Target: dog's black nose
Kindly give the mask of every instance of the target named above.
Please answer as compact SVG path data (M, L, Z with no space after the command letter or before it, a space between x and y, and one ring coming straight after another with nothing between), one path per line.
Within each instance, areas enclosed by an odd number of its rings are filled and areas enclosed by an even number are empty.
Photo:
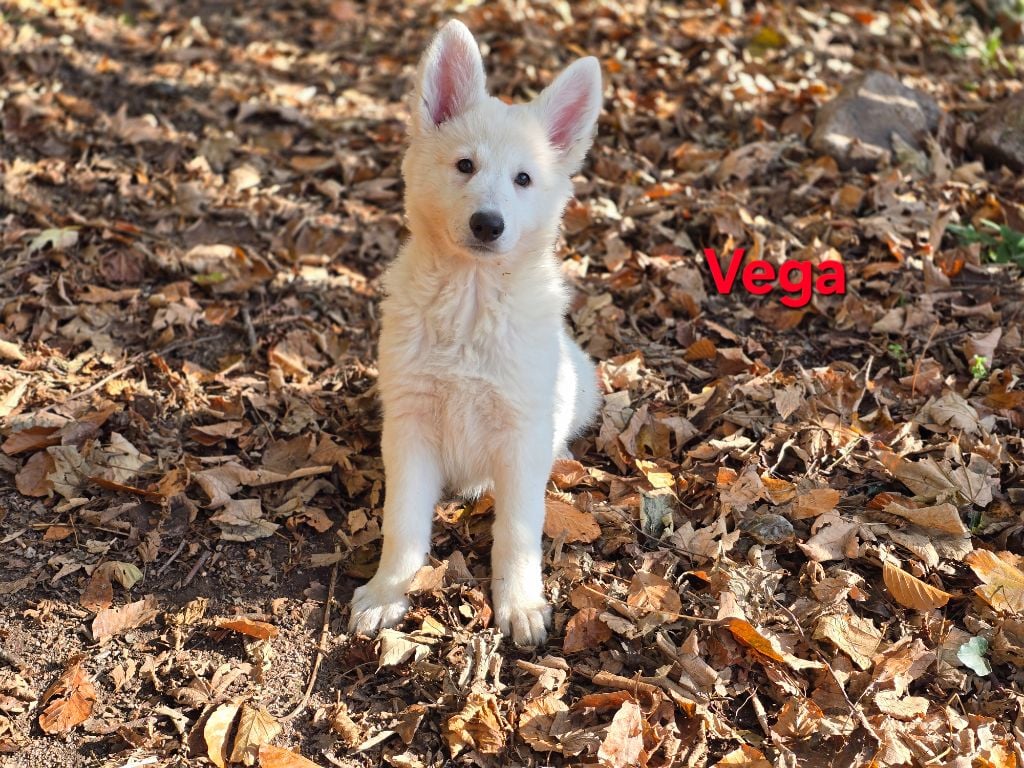
M504 230L504 222L499 213L478 211L471 216L470 221L470 227L475 237L482 242L492 242L498 239Z

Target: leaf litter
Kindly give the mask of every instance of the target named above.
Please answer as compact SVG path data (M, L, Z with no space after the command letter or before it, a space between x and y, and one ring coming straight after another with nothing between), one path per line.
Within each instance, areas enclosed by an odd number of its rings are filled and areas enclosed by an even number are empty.
M547 498L546 584L555 609L551 642L536 654L502 645L490 625L488 550L492 500L439 504L432 563L418 574L407 621L373 640L346 636L342 606L379 557L383 484L374 383L380 273L403 239L400 168L408 86L426 40L450 10L436 3L361 5L339 0L307 8L287 4L13 3L4 9L0 168L0 748L9 765L83 764L83 746L110 755L110 765L419 766L576 765L625 766L1024 765L1024 560L1024 351L1020 267L997 263L961 234L992 220L1001 234L1024 231L1019 179L976 155L971 138L987 109L1024 87L1013 24L983 6L670 4L471 3L459 12L487 47L492 88L505 98L527 99L577 54L600 57L607 101L591 160L578 180L559 253L575 287L570 322L599 365L605 400L598 423L553 470ZM819 154L807 144L820 110L851 76L878 66L932 98L946 114L935 139L895 142L888 159L864 171ZM702 258L703 248L781 262L841 260L848 292L784 308L775 295L719 294Z

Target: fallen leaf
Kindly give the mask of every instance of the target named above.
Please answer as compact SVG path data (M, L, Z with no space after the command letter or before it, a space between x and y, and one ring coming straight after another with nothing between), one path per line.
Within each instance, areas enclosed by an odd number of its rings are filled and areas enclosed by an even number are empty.
M159 612L156 598L150 595L141 600L115 608L100 609L92 622L92 634L95 641L102 642L114 636L143 625L155 619Z
M927 507L910 508L897 502L892 502L885 507L885 512L900 516L922 527L946 533L957 535L963 535L969 533L956 507L949 502Z
M490 692L471 692L462 710L448 719L443 725L442 730L453 757L466 749L473 749L485 754L499 754L505 747L505 726L495 697Z
M228 761L228 743L229 733L240 709L240 704L236 702L230 702L219 705L208 717L203 727L203 735L209 759L219 768L225 768Z
M643 733L644 719L642 711L636 701L631 698L623 702L616 712L608 728L598 751L599 764L608 768L631 768L637 765L646 765L647 757L644 753L644 744Z
M563 644L563 653L575 653L586 650L592 650L600 647L612 637L613 633L610 627L599 618L601 611L596 608L582 608L567 622Z
M13 433L5 440L0 449L8 455L16 455L20 453L31 451L36 451L61 443L60 426L33 426Z
M727 754L718 762L712 768L772 768L772 763L766 759L762 752L755 748L747 745L741 745L740 747Z
M591 543L601 536L601 527L590 513L581 511L573 505L549 495L545 501L545 512L544 532L549 538L556 539L564 535L567 543Z
M43 710L39 717L40 728L46 733L51 734L66 733L90 717L96 702L97 695L95 686L83 669L84 657L76 656L69 661L60 677L45 690L40 700L40 706Z
M803 697L795 697L786 700L780 712L773 730L780 735L788 738L805 739L818 732L821 719L825 716L820 706L810 699Z
M883 566L883 576L884 582L890 593L897 602L906 607L920 611L928 611L944 606L952 595L928 584L908 573L886 562Z
M55 471L56 467L54 460L47 452L41 451L32 455L15 476L15 485L19 493L26 496L35 497L47 496L53 492L53 484L50 478Z
M74 246L78 242L79 236L77 228L63 228L59 229L45 229L29 243L28 253L34 253L49 247L56 251L63 251Z
M292 751L268 744L260 747L259 752L259 759L261 768L322 768L318 764Z
M192 439L204 446L213 446L226 440L235 439L245 434L249 430L250 424L245 421L227 421L205 426L194 426L189 429L187 434Z
M378 668L402 664L409 660L417 661L429 655L429 647L412 639L405 633L389 628L383 628L379 633L377 638L378 658Z
M961 645L957 652L957 658L978 676L986 676L992 672L991 665L985 657L989 647L989 643L984 637L976 636Z
M271 536L280 526L262 517L262 508L260 499L255 499L228 500L217 514L211 516L209 520L221 528L221 539L228 541L248 542Z
M902 721L913 721L922 717L927 713L929 706L928 699L916 696L903 696L899 692L891 690L882 690L875 695L875 703L879 710L884 714Z
M834 511L819 515L812 527L814 534L807 542L798 544L808 558L816 562L844 559L856 554L857 531L860 526L859 522L845 519Z
M673 584L662 577L652 573L644 572L637 572L631 580L627 600L627 604L642 611L666 612L672 614L678 614L682 606L679 593Z
M582 463L574 459L560 458L554 461L551 473L551 479L558 489L564 491L568 490L576 486L589 475Z
M870 620L864 619L855 614L844 615L830 614L819 618L813 634L813 638L829 641L848 656L858 666L865 671L872 666L872 657L881 642L881 633Z
M564 713L568 712L568 707L557 693L550 693L527 701L519 718L518 734L534 750L543 752L562 751L555 724L560 720L567 720Z
M254 765L261 747L272 742L280 733L283 727L265 710L246 703L242 705L232 749L229 760L234 763L242 762L246 765Z
M793 502L790 517L795 520L816 517L833 510L842 496L838 490L826 488L808 490L799 494Z
M977 549L966 556L965 561L984 584L975 588L975 593L996 610L1013 613L1024 613L1024 572L989 550Z
M219 618L214 621L215 626L262 640L268 640L277 636L279 632L277 627L266 622L243 617L232 617L230 618Z
M785 663L785 658L781 650L774 645L770 640L763 635L751 624L747 621L736 617L723 620L723 625L728 628L736 640L766 657L775 661Z

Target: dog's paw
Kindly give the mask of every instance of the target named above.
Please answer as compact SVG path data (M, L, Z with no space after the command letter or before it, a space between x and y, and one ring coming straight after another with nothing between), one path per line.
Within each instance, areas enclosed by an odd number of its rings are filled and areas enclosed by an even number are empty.
M403 619L409 607L409 601L402 586L378 581L374 578L366 584L356 589L352 597L349 627L351 632L372 637L382 628L395 626Z
M496 624L503 633L510 635L517 646L537 646L543 644L547 637L547 632L551 619L551 607L544 598L542 590L536 597L510 591L509 594L494 594Z

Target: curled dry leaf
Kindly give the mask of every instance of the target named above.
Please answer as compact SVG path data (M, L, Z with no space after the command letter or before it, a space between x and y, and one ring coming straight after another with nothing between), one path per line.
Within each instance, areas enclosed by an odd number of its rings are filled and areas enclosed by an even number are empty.
M95 640L101 642L109 638L145 624L155 619L159 613L157 601L154 596L150 595L141 600L115 608L100 609L92 623L92 633Z
M277 627L266 622L243 617L232 617L215 619L215 626L262 640L268 640L278 635L279 631Z
M228 541L248 542L271 536L280 526L262 517L262 507L260 499L255 499L228 500L218 512L210 517L211 522L215 523L221 530L221 539Z
M818 732L821 720L824 716L824 713L819 705L812 700L804 697L788 698L779 715L773 731L781 736L788 738L803 739L807 738Z
M871 656L877 649L881 641L881 634L871 621L852 614L847 615L831 614L820 618L813 633L813 638L829 641L848 656L858 666L864 670L870 669L872 662Z
M271 744L263 744L259 749L259 760L260 768L320 768L322 767L296 753Z
M790 517L794 519L803 519L818 516L833 510L842 496L838 490L828 488L812 489L812 490L799 494L793 502Z
M238 720L238 724L229 760L233 763L243 763L247 765L253 765L256 761L260 748L274 740L281 733L282 727L270 713L265 710L246 703L242 705Z
M45 690L40 700L40 706L43 710L39 717L40 728L46 733L51 734L65 733L86 720L92 713L97 697L95 686L83 668L84 657L77 656L72 658L59 678Z
M771 762L767 760L762 752L755 748L744 744L737 749L725 755L720 761L715 764L713 768L772 768Z
M600 618L601 612L598 608L582 608L567 622L563 647L564 653L575 653L586 650L592 650L599 647L612 638L613 633L611 628Z
M627 600L628 605L643 612L666 612L672 614L678 614L682 607L679 593L673 584L662 577L652 573L644 572L638 572L633 577L630 584Z
M569 490L578 485L588 476L588 472L581 462L574 459L560 458L554 461L551 473L551 479L557 488L562 491Z
M42 497L50 495L54 488L51 476L56 467L53 457L43 450L34 454L29 458L15 477L15 484L19 493L31 497Z
M886 562L883 566L883 580L890 593L897 602L906 607L920 611L928 611L944 606L953 595L930 585L908 573Z
M485 754L499 754L505 746L505 724L494 695L486 692L471 692L462 710L447 720L443 727L443 732L453 756L457 755L465 749L474 749Z
M601 765L607 768L631 768L638 765L646 765L647 757L644 753L644 740L643 736L645 721L639 705L634 699L630 698L623 702L616 712L607 730L598 752L598 759Z
M322 768L318 764L292 751L268 744L260 747L259 752L259 762L260 768Z
M932 506L913 508L905 506L897 502L893 502L884 507L887 513L900 516L919 526L944 533L956 535L964 535L970 533L963 522L956 507L951 503L944 503Z
M564 534L566 542L573 543L591 543L601 536L600 526L591 514L580 510L571 504L548 495L545 502L546 511L544 527L544 532L549 538L556 539Z
M230 702L219 705L209 716L203 727L203 735L209 759L219 768L225 768L228 760L230 731L240 709L239 702Z
M965 560L983 584L975 588L975 593L996 610L1013 613L1024 613L1024 571L989 550L979 550L969 553ZM1015 556L1006 553L1007 559Z
M569 728L567 713L569 709L559 695L552 693L532 699L527 702L519 719L518 734L534 750L543 752L561 751L559 736Z

